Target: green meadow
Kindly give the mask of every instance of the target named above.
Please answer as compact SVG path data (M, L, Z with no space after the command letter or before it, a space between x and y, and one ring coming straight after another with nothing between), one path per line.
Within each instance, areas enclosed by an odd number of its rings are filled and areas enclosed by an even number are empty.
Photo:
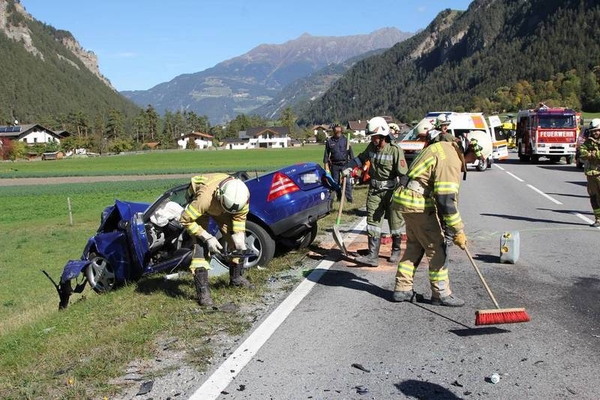
M176 174L190 174L215 171L268 171L299 162L312 161L322 163L324 147L320 145L307 145L307 146L279 149L227 150L199 150L157 151L95 157L76 157L50 161L32 161L4 162L0 163L0 178L48 177L67 176L131 175Z

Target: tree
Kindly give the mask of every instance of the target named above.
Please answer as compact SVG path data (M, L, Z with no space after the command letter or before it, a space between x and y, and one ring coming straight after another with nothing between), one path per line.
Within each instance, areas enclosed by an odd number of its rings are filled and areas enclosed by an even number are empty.
M124 129L124 116L120 111L115 109L111 109L108 113L106 128L106 133L107 137L113 139L122 138L125 132Z
M289 106L282 110L280 118L282 125L283 126L288 128L290 133L290 136L294 137L296 124L296 120L297 118L292 110L293 109Z

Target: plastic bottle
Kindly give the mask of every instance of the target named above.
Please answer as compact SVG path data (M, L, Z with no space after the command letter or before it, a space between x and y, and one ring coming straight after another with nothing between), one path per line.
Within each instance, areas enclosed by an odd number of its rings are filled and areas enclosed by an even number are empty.
M498 383L500 381L500 377L499 374L495 373L493 373L490 377L490 381L494 384Z

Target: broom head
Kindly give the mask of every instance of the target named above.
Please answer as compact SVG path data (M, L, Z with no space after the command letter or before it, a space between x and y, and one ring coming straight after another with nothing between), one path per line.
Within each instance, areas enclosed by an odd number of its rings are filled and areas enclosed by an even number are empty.
M476 311L476 318L475 325L491 325L513 323L527 322L531 320L524 308L511 308L509 309L502 309L480 310Z

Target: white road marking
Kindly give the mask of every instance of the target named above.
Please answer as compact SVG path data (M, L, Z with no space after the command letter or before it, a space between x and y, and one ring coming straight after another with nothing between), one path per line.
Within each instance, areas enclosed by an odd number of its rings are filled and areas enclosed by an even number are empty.
M189 399L194 400L216 400L243 368L250 362L253 357L310 291L332 265L334 261L323 259L305 280L301 282L298 286L253 332L219 367L204 383L201 387L196 390ZM352 241L358 236L358 232L363 233L366 225L366 218L362 218L360 222L354 227L346 237Z
M576 216L585 222L591 225L592 223L596 222L579 213L573 212L571 213ZM596 229L600 229L600 227L596 227Z
M533 186L529 184L527 184L528 187L545 197L556 204L560 205L564 204L559 201L546 194L540 190Z
M524 180L518 177L512 173L507 171L506 172L507 174L511 176L517 180L521 182L524 182Z

